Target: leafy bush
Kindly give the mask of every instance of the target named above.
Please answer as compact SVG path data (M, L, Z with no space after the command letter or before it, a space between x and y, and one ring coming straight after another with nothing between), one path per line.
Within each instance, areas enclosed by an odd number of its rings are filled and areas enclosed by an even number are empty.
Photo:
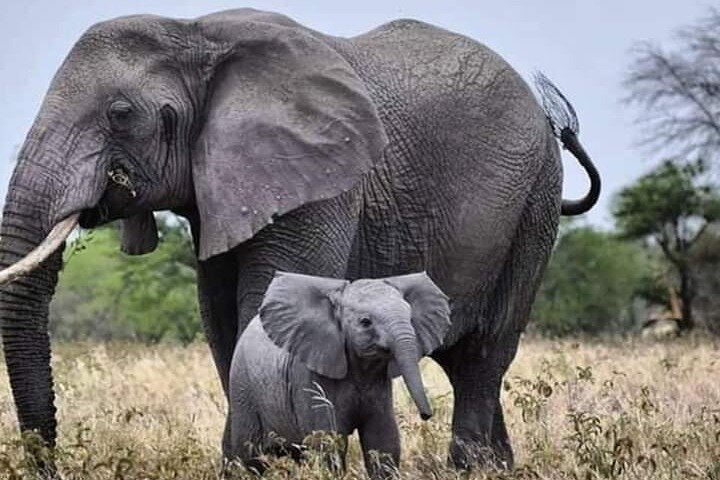
M61 275L56 294L51 305L51 331L57 339L134 339L149 342L171 339L186 343L191 341L200 333L199 311L197 303L195 263L190 237L184 224L171 217L159 216L158 223L160 242L156 252L140 257L131 257L119 252L119 232L112 226L103 228L81 235L66 252L66 265Z
M620 239L609 233L587 226L570 226L561 235L548 267L533 310L534 327L548 335L587 334L628 330L632 327L631 306L634 298L644 291L652 289L652 261L639 245Z

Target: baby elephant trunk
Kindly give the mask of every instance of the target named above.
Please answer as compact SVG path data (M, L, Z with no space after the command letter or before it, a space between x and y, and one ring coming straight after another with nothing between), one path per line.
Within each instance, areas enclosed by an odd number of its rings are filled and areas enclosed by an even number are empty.
M426 395L424 387L420 373L419 364L420 357L414 333L411 326L409 326L408 332L396 332L392 348L394 359L396 363L413 400L417 407L423 420L426 420L432 417L432 409Z

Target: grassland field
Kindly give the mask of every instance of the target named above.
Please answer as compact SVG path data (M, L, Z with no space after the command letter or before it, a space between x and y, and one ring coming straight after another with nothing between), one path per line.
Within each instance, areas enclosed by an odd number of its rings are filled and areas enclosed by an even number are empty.
M404 479L699 479L720 480L720 342L694 337L656 343L630 339L612 339L603 341L551 340L530 337L523 339L517 358L506 377L502 394L507 420L516 455L516 469L457 472L446 465L453 402L451 389L441 369L429 360L423 361L423 375L435 408L435 415L429 422L421 422L401 382L395 388L396 413L402 434L403 452L400 476ZM56 460L65 479L213 479L221 477L220 442L226 407L207 346L201 342L190 346L121 344L56 344L53 355L60 430ZM0 479L20 479L32 476L19 437L4 361L0 367ZM297 464L286 458L272 460L266 479L335 479L335 474L325 468L320 456L311 454L305 463ZM357 437L351 437L346 479L365 478ZM236 478L253 478L241 468L230 468L226 475Z

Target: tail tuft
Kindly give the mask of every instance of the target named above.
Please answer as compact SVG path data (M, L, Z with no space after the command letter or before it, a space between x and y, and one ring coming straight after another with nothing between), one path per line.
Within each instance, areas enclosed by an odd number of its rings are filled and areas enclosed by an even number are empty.
M560 138L563 130L568 130L577 136L579 133L579 124L576 112L570 102L550 80L542 72L538 72L534 75L535 87L540 97L541 103L547 117L551 125L553 132L556 137Z
M539 72L535 76L535 85L540 97L541 102L547 118L551 126L553 133L560 141L565 149L572 153L588 174L590 182L590 189L587 195L577 200L562 199L561 214L568 216L581 215L589 210L597 203L601 189L601 180L598 172L591 159L578 140L579 124L575 110L568 100L546 76Z

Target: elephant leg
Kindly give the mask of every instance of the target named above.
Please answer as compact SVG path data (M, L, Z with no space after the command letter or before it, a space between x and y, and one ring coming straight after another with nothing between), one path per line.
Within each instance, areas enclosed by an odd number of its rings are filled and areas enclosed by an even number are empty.
M323 452L323 461L326 467L338 477L342 477L346 469L346 460L348 444L347 436L344 436L340 439L338 439L338 445L333 449L329 449L329 451Z
M559 163L553 161L552 149L548 154L548 161L538 177L529 197L506 264L497 282L491 306L486 313L493 327L490 336L494 338L490 364L496 375L492 380L498 391L491 434L492 447L495 457L508 467L512 467L514 460L499 395L503 376L515 357L521 334L525 328L557 235L561 197L561 175Z
M198 291L201 314L205 333L226 398L229 390L229 374L233 353L238 335L236 288L237 282L237 264L233 255L223 254L198 263ZM222 448L225 453L230 450L230 424L228 420L223 435Z
M514 456L506 426L501 402L498 401L495 407L491 436L492 446L493 450L505 465L510 469L514 464Z
M513 464L513 454L504 420L500 396L503 375L514 357L520 335L495 342L489 342L480 334L472 334L465 337L451 347L433 356L445 371L453 387L454 399L450 461L459 469L469 469L474 465L492 465L502 468L511 468Z
M227 398L229 390L229 373L238 332L237 317L237 301L236 297L237 283L237 262L233 253L229 252L212 257L204 261L198 261L197 271L198 298L203 327L224 392ZM199 250L200 232L200 219L197 209L174 209L175 213L186 218L190 224L195 250Z
M445 371L452 385L454 393L454 401L452 427L452 438L450 448L450 460L458 469L469 469L474 465L501 464L500 452L496 452L493 440L493 431L499 403L500 385L502 374L490 364L487 348L479 334L464 337L452 347L436 355L435 358Z
M248 470L261 475L266 470L267 466L261 458L262 450L262 432L260 422L256 413L248 409L231 409L232 412L228 419L230 435L229 450L224 450L223 455L228 460L240 460Z
M237 266L234 256L224 254L198 263L198 288L200 308L205 332L224 392L227 397L230 366L238 334L236 289L237 281Z
M383 414L379 414L372 417L361 426L358 430L366 469L369 477L373 480L393 478L396 474L400 458L400 440L398 428L390 409Z
M465 336L446 350L434 355L446 372L453 386L455 397L455 408L453 414L453 436L450 452L452 462L459 468L466 468L475 463L494 462L499 465L512 466L513 458L499 398L503 377L515 356L520 336L526 325L534 299L551 252L557 231L560 196L560 174L548 165L533 187L500 274L495 282L493 289L479 308L462 308L461 304L454 307L453 322L481 324L481 331ZM462 315L469 318L456 318Z

